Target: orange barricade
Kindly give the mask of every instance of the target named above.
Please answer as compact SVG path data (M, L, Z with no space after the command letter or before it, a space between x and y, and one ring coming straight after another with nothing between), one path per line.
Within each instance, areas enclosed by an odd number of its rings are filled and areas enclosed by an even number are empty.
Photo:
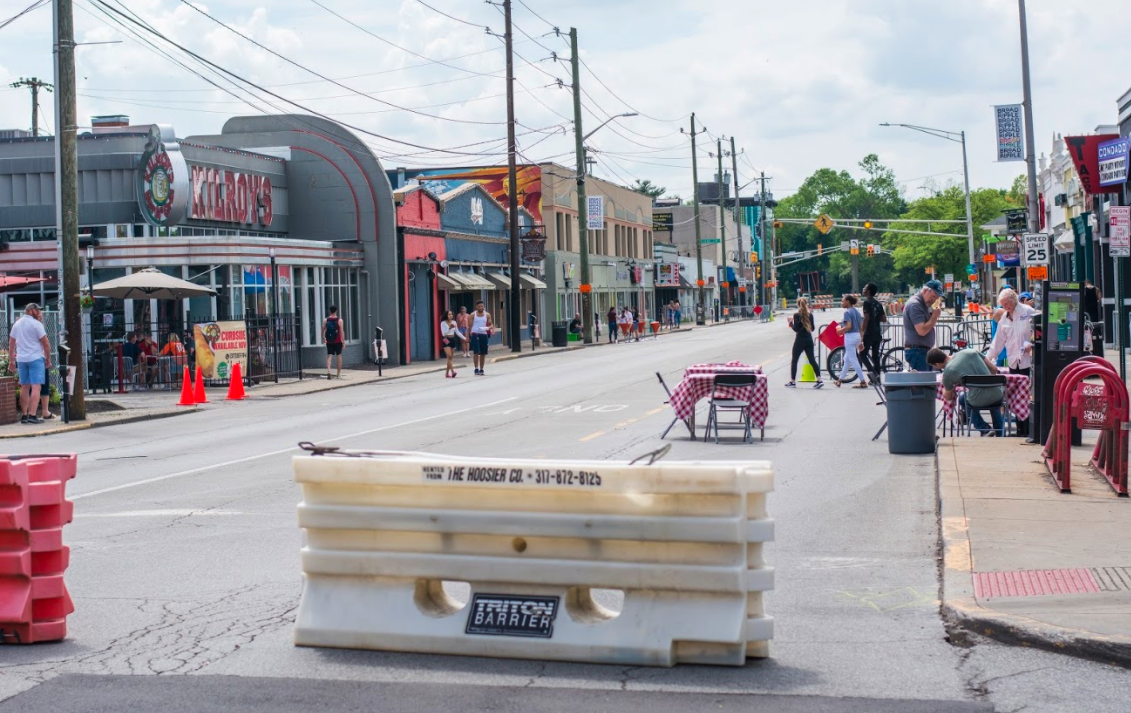
M36 455L32 456L0 456L0 521L0 643L31 643L60 640L66 636L66 617L75 610L64 583L64 572L69 563L69 548L63 545L62 528L73 518L73 505L65 499L66 482L76 475L76 455Z

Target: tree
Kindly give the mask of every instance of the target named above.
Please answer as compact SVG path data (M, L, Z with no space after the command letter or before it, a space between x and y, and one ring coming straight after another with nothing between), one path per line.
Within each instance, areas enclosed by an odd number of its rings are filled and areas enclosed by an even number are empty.
M637 179L631 189L631 190L648 196L654 200L662 196L667 188L657 186L647 179L642 180Z
M863 174L858 180L848 172L822 168L806 179L796 193L782 200L775 211L775 217L813 219L826 213L835 221L870 218L875 219L899 218L907 207L893 172L881 163L875 154L870 154L860 162L859 167ZM786 224L778 233L778 254L791 251L814 250L819 243L830 250L851 239L859 239L863 244L880 243L879 231L834 228L827 236L810 225ZM828 290L833 294L851 291L851 256L846 252L831 252L822 257L785 267L779 271L779 282L792 293L796 288L796 275L801 272L826 271ZM897 288L891 255L883 255L867 258L863 250L858 259L858 273L860 284L875 282L882 291L893 291Z
M894 251L894 267L904 281L913 284L923 279L924 270L933 265L938 273L962 274L969 260L964 189L957 186L951 186L941 192L915 201L901 217L910 220L962 221L933 224L929 223L892 223L889 227L894 230L903 230L953 234L954 237L935 235L919 235L889 232L885 234L883 244ZM981 189L971 192L971 204L976 242L981 232L979 226L1000 217L1003 210L1019 206L1006 191L997 189Z
M1026 203L1026 199L1028 192L1028 179L1026 174L1022 174L1015 178L1009 191L1008 196L1009 200L1018 206L1024 206Z

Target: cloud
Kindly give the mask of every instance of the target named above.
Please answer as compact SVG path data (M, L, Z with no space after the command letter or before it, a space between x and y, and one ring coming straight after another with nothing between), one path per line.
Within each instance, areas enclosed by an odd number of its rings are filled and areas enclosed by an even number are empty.
M956 0L946 3L881 0L580 0L567 4L525 0L547 23L516 3L516 112L521 128L520 147L526 159L550 157L572 164L573 137L551 127L568 126L573 114L570 79L568 29L578 27L582 58L589 68L582 71L586 132L613 114L636 110L642 116L618 120L591 137L599 176L627 183L642 177L688 197L692 180L687 116L693 111L710 132L700 137L700 180L712 180L716 137L733 135L744 154L738 170L744 183L755 175L751 165L771 175L777 195L785 195L819 167L854 170L861 156L877 152L915 195L924 180L960 180L961 153L956 144L877 124L903 122L967 132L972 185L1007 187L1024 165L993 163L992 104L1021 101L1017 5L999 0ZM430 0L429 4L473 24L455 22L414 1L318 0L373 34L367 34L307 0L227 0L198 6L279 53L346 85L338 87L263 51L175 0L125 0L125 5L163 33L243 77L331 116L402 141L433 147L453 147L491 140L482 156L433 155L376 137L370 142L390 166L467 164L505 161L505 113L501 15L491 4ZM1130 86L1131 46L1119 40L1131 27L1121 0L1093 0L1087 4L1030 0L1028 9L1038 153L1050 151L1052 134L1085 132L1116 119L1115 99ZM288 108L278 100L255 99L250 107L171 62L175 57L242 97L250 96L169 49L143 46L82 0L75 5L79 41L125 40L120 45L92 45L78 50L80 124L93 114L128 113L136 122L171 122L182 135L217 132L229 116ZM0 35L0 87L21 76L51 77L51 17L46 8L23 18ZM28 122L27 92L0 90L0 127L24 127ZM384 102L419 109L417 114L396 110ZM50 96L40 98L51 125Z

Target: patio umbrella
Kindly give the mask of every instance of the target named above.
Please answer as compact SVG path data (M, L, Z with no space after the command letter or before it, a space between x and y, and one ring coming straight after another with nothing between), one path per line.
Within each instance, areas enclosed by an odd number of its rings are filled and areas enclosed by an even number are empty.
M154 268L147 268L128 275L94 285L92 292L94 296L121 299L149 299L174 300L215 295L214 289L170 276Z
M30 285L45 281L43 278L33 277L23 277L0 274L0 292L11 291L21 289Z

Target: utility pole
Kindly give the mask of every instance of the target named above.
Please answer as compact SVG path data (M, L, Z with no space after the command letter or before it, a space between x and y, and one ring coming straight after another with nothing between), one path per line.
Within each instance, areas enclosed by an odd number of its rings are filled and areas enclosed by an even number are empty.
M1028 44L1026 9L1024 0L1018 0L1019 8L1022 61L1023 96L1023 107L1025 127L1026 157L1028 180L1028 218L1030 233L1039 233L1039 225L1035 143ZM1049 255L1054 255L1051 244L1047 246Z
M40 88L50 93L53 88L52 84L40 80L34 77L27 79L21 77L18 81L14 82L9 85L12 88L28 87L31 92L31 128L33 137L39 137L39 132L38 127L39 101L38 97Z
M593 344L593 311L592 306L587 213L586 178L587 173L586 156L584 145L580 86L579 57L577 34L576 28L570 28L572 79L577 170L576 186L578 205L578 234L580 242L580 288L582 305L583 343Z
M85 420L85 361L83 357L83 326L80 305L77 175L77 127L75 49L72 0L55 0L54 32L56 104L55 173L56 213L56 237L60 244L59 271L59 304L66 333L66 344L70 349L70 360L77 366L70 405L70 419Z
M725 220L725 210L723 196L722 155L721 138L717 140L718 166L717 184L718 190L718 213L720 232L720 244L722 256L721 305L725 307L729 305L729 283L727 269Z
M514 91L513 33L512 24L512 0L504 0L506 65L506 84L508 151L508 186L510 257L510 280L511 284L508 317L511 346L513 352L521 352L521 295L518 214L516 163L517 148L515 130Z
M766 271L765 275L769 275L767 263L767 245L768 241L765 228L766 222L766 196L765 177L764 172L760 172L761 184L760 225L760 234L761 238L760 251L760 263ZM760 304L764 306L767 302L766 277L759 280L760 288Z
M730 139L733 177L735 190L733 200L733 206L734 218L736 222L737 240L736 278L741 279L745 277L745 265L746 257L743 250L740 211L739 191L740 189L737 170L737 155L733 135ZM746 292L739 292L739 301L741 305L746 306Z
M851 255L852 293L859 294L858 264L859 254L858 256L858 249L856 254Z
M698 273L697 285L698 289L698 303L696 311L696 325L705 325L705 281L703 273L702 244L700 218L700 206L698 190L695 114L693 112L690 117L691 125L691 144L693 179L693 199L697 265Z

